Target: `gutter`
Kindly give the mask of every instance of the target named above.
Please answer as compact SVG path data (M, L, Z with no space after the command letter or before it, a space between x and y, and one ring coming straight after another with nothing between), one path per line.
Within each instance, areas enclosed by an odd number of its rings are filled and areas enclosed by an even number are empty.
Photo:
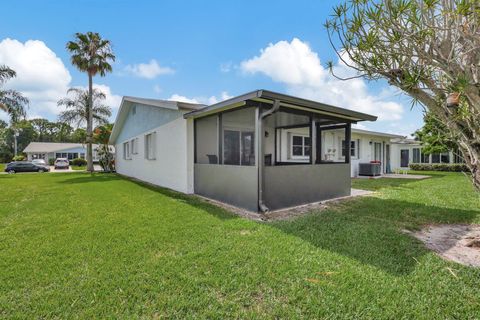
M261 212L265 213L269 211L269 208L265 205L263 197L264 181L265 177L264 176L264 145L263 141L264 137L263 130L263 119L272 114L278 111L280 107L280 100L274 100L273 107L261 113L257 122L257 126L256 131L258 135L258 144L259 142L258 151L258 197L258 206Z

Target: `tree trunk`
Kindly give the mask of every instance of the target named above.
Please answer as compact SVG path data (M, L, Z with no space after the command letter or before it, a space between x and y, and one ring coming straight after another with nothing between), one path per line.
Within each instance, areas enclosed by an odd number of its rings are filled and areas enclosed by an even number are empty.
M89 74L88 77L89 84L88 91L87 120L86 138L87 146L87 171L94 172L93 161L93 150L92 146L93 138L93 116L92 112L93 98L93 78L91 74Z

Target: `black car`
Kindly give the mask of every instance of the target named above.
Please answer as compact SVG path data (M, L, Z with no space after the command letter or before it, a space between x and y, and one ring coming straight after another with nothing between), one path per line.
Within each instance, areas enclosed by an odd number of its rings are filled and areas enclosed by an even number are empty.
M47 166L35 164L31 162L21 161L15 161L17 162L12 162L7 164L4 171L9 173L26 172L47 172L51 169Z

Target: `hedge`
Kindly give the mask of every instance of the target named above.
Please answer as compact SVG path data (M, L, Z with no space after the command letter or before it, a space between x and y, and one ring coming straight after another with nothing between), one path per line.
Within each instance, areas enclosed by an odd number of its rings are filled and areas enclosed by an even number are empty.
M414 163L416 164L411 164L409 165L410 169L418 171L439 171L458 172L467 172L469 171L468 167L464 164L418 164Z
M76 166L85 166L87 163L88 162L84 159L80 158L76 158L70 161L70 163L71 165Z
M18 156L14 156L12 160L15 161L24 161L26 159L25 156L21 155L16 155Z

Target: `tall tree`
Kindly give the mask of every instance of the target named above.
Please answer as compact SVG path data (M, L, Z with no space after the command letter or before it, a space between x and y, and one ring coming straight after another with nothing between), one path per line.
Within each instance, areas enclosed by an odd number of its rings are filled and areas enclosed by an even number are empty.
M86 139L87 145L87 170L93 172L93 155L92 151L93 127L93 114L91 110L93 103L93 77L96 75L105 76L107 72L113 71L110 62L116 61L113 53L110 41L102 38L99 33L91 32L84 33L75 33L75 41L69 41L66 46L71 55L71 63L82 72L86 72L88 76L88 93L87 116L87 135Z
M477 0L350 0L334 8L334 14L325 24L332 44L343 63L357 71L356 77L364 77L370 80L383 79L412 97L414 103L419 103L429 110L447 129L447 134L455 140L472 174L473 184L480 189L480 21L480 4Z
M10 118L11 123L15 123L26 116L25 106L28 104L28 99L18 92L14 90L10 89L2 89L2 86L9 80L16 77L16 72L8 67L0 64L0 109L8 114Z
M424 116L424 124L422 128L414 132L415 139L422 143L422 153L428 154L437 153L442 153L447 152L451 150L455 150L457 146L456 140L452 138L449 134L448 128L443 124L430 112L426 112Z
M61 112L59 116L60 121L75 125L79 127L88 122L90 114L92 117L92 125L100 125L108 122L108 119L111 115L111 108L102 102L106 99L106 95L97 89L93 89L91 103L90 100L90 91L77 88L72 88L67 91L68 96L62 99L57 102L58 106L64 107L67 109Z

